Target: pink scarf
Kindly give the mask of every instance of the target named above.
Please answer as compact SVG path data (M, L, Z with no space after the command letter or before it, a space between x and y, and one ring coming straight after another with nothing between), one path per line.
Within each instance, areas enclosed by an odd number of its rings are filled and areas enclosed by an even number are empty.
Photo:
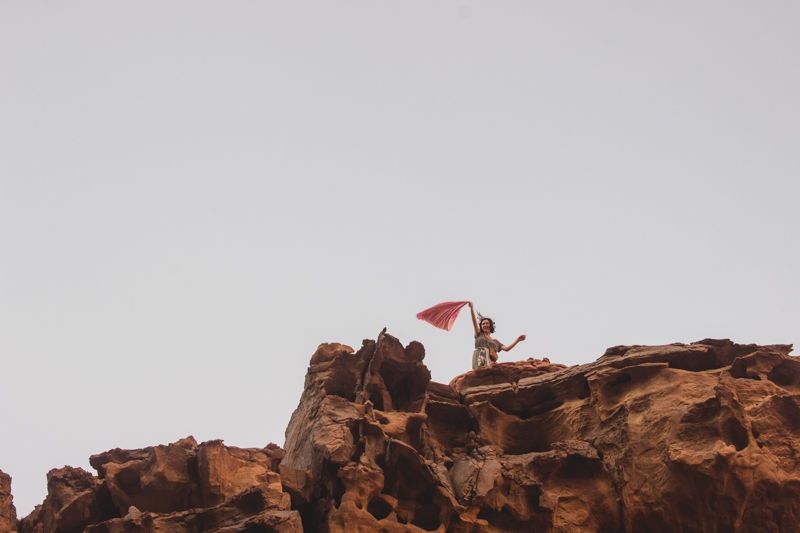
M433 306L418 313L416 317L429 323L436 327L449 331L456 319L461 308L469 302L467 301L456 301L452 302L444 302Z

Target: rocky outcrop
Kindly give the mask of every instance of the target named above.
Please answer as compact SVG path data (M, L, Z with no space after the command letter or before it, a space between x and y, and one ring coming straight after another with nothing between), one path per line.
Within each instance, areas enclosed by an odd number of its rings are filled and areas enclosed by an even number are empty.
M45 501L20 523L20 533L68 533L85 531L89 533L211 532L260 531L300 532L303 528L298 513L291 510L289 495L283 491L277 469L283 451L273 444L263 449L246 449L224 446L221 441L210 441L199 445L190 437L168 445L132 450L116 449L90 457L90 464L99 472L97 477L81 469L66 467L48 472L48 493Z
M45 501L19 523L20 533L41 533L82 531L85 526L92 523L102 521L115 515L115 511L110 504L108 494L100 481L81 468L65 467L49 471L47 475L47 486L48 492Z
M365 340L357 351L343 344L323 344L313 353L301 399L286 431L285 450L273 445L263 449L238 449L213 441L198 445L192 438L140 450L112 450L90 458L98 476L69 467L49 472L47 500L20 523L20 533L86 531L90 533L287 531L354 532L524 532L800 531L800 359L790 356L790 345L757 346L710 339L690 344L612 347L594 363L569 367L538 359L498 364L456 377L449 385L432 382L424 364L425 350L417 341L405 346L383 330L376 340Z
M286 453L279 470L308 531L475 531L498 532L537 531L797 531L800 520L800 361L788 355L792 347L743 345L710 339L687 345L613 347L595 363L567 368L542 359L500 364L457 377L449 386L430 382L419 343L404 346L383 332L376 341L365 341L358 353L341 344L322 344L312 358L300 404L287 428Z
M16 531L17 525L16 511L13 502L13 498L11 494L11 478L0 469L0 532L12 532Z

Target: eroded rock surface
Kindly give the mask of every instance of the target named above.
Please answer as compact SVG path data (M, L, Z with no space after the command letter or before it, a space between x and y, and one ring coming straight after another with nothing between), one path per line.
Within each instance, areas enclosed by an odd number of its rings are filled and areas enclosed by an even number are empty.
M47 500L20 523L20 532L237 532L284 531L339 532L601 532L800 531L800 359L790 356L790 345L756 346L709 339L690 344L612 347L594 363L570 367L536 359L496 365L458 376L448 385L432 382L421 343L403 345L384 330L376 340L365 340L358 352L343 344L322 344L311 358L302 397L286 431L285 450L273 445L260 450L226 447L218 440L197 445L193 438L140 450L112 450L90 458L99 476L68 467L49 472Z
M0 469L0 532L11 532L16 531L16 526L17 522L16 513L11 492L11 478Z
M226 533L241 531L264 532L301 532L302 526L299 514L291 509L289 495L283 491L277 466L283 455L283 450L274 445L261 449L247 449L224 446L221 441L210 441L198 445L191 436L171 444L132 450L116 449L92 456L89 463L99 472L97 477L81 469L66 467L48 472L48 494L44 502L19 524L20 533L144 533L163 532L176 533L203 532Z
M475 531L498 532L539 531L798 531L800 522L800 363L787 345L755 346L710 339L687 345L613 347L595 363L567 368L542 359L500 364L456 377L449 386L432 382L422 362L424 351L417 342L405 347L384 332L376 341L365 341L358 353L343 345L321 345L311 362L302 399L287 429L286 451L279 470L307 529L314 531Z

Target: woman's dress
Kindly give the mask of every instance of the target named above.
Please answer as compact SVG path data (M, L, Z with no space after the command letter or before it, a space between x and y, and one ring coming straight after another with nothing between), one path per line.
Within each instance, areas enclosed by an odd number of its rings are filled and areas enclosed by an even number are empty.
M488 366L497 359L497 353L502 349L502 343L496 339L488 338L482 333L478 333L475 337L475 349L473 353L472 364L473 370L479 368ZM492 354L494 354L494 358L492 358Z

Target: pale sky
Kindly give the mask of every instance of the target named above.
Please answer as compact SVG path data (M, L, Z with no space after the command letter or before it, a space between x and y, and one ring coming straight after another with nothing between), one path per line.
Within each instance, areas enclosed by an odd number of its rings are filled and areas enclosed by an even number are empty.
M593 361L611 344L690 342L711 336L756 343L797 343L800 319L798 194L800 190L800 3L677 1L670 2L404 1L400 2L0 1L0 468L10 474L20 517L45 497L47 470L67 464L89 469L88 455L116 447L131 448L170 442L188 435L244 447L283 443L285 426L299 399L309 358L320 342L337 341L356 347L385 327L403 342L422 341L434 380L444 382L469 369L473 336L466 312L449 333L414 319L417 311L441 301L468 299L498 322L497 337L507 343L523 332L529 338L502 360L547 356L566 365Z

